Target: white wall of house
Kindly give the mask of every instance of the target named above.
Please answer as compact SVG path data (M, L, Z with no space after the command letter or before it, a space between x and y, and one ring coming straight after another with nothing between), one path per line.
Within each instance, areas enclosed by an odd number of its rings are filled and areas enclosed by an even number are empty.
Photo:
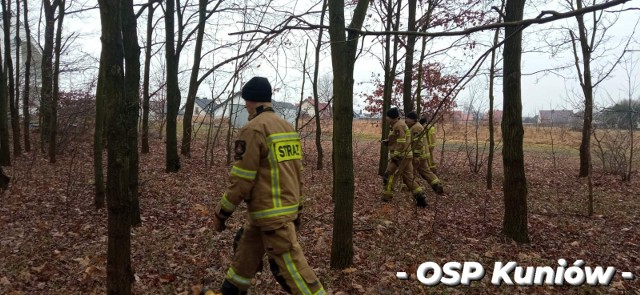
M14 75L18 70L20 73L20 80L17 86L20 90L20 99L18 111L21 117L23 114L22 101L23 101L22 97L24 89L24 74L26 69L25 64L27 49L27 41L31 41L31 46L32 54L30 70L30 94L29 98L30 102L29 112L32 114L36 114L39 106L41 81L41 67L42 56L40 48L33 38L28 37L21 22L19 36L21 41L20 46L20 61L18 65L16 62L16 54L17 50L16 45L15 31L16 31L15 17L12 17L10 31L10 44L12 60L14 68ZM0 44L4 45L4 34L0 34ZM2 28L2 22L0 22L0 28Z
M295 121L297 113L297 110L295 109L286 108L286 109L274 107L275 112L281 117L287 121L294 126L295 126Z
M243 127L248 121L248 113L244 105L245 105L244 100L238 95L236 95L229 100L223 103L223 105L217 108L214 112L215 118L230 118L234 127L239 128Z

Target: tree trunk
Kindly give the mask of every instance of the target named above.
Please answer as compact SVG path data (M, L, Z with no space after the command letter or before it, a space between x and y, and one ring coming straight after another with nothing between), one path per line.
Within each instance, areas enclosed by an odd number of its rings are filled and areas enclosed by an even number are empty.
M350 32L347 39L345 35L344 0L329 0L328 4L330 20L329 30L331 42L331 52L334 77L333 89L334 97L333 138L333 197L335 201L331 258L331 267L335 269L343 269L351 265L353 261L353 212L354 182L352 148L353 92L353 72L358 39L357 33ZM354 29L360 29L366 15L369 1L358 1L350 27Z
M388 135L390 126L385 119L386 113L390 108L392 92L393 82L395 78L395 73L398 62L397 57L399 38L396 34L394 37L393 54L391 50L391 36L387 34L385 42L385 59L384 70L385 74L384 81L383 102L382 111L382 129L381 140L386 139ZM392 1L388 1L387 5L386 30L397 30L399 26L399 20L401 4L401 0L397 2L397 6L396 21L394 25L392 21L393 17L393 10ZM388 162L388 147L381 143L380 148L379 168L378 175L383 175L387 168Z
M2 166L0 166L0 188L1 190L5 190L8 188L10 180L10 177L6 176L3 171Z
M308 55L308 43L309 45L308 39L305 46L305 53L303 61L302 79L302 83L300 93L300 98L296 115L295 122L295 129L297 132L301 132L301 130L298 130L299 124L299 122L302 104L304 99L304 93L306 78L307 73L306 66L307 59Z
M591 164L591 151L590 146L592 130L593 95L593 88L591 70L591 49L587 38L585 25L583 15L579 13L576 18L578 24L579 34L579 39L581 48L583 67L583 79L581 79L581 86L584 96L584 113L582 133L582 138L580 148L580 164L579 177L585 177L589 175L589 167ZM577 9L583 9L582 0L576 0ZM595 26L593 29L596 30Z
M55 40L55 59L53 77L53 90L51 103L49 104L50 108L49 114L50 116L49 129L50 127L48 154L50 163L56 163L57 139L56 141L57 133L57 107L59 99L59 83L60 61L62 42L62 27L65 14L65 9L66 1L62 0L59 3L59 12L57 18L58 21Z
M497 48L494 48L491 53L491 61L489 75L489 127L489 150L487 168L486 184L488 190L493 190L493 164L495 148L494 116L494 86L495 82L496 62L496 52ZM497 46L500 32L500 29L496 29L494 36L493 43L493 47ZM501 6L500 11L502 12L504 9L504 0L503 0ZM497 22L501 22L501 17L499 17Z
M527 186L524 168L522 111L521 92L521 69L522 35L518 27L506 27L505 31L506 41L504 45L503 61L504 77L503 89L504 105L504 113L501 126L503 139L504 192L504 199L505 209L503 221L503 233L517 242L529 242L528 232L527 201ZM510 22L522 20L525 0L506 0L505 22Z
M404 74L403 89L403 103L405 115L410 112L414 110L413 95L412 88L413 62L413 56L416 40L416 36L410 35L406 37L407 39ZM408 24L407 31L415 31L416 21L415 19L416 11L417 0L408 0Z
M206 23L206 9L208 1L206 0L199 0L199 21L195 46L193 64L191 72L189 88L185 109L185 113L183 119L183 133L181 150L181 154L187 157L190 157L192 134L192 117L194 108L195 100L199 85L198 81L198 77L200 66L201 54L203 41L204 31Z
M426 53L426 37L422 37L421 42L421 52L420 57L418 63L418 70L416 92L416 113L420 116L422 112L422 99L421 95L422 89L422 85L424 65L423 65Z
M226 164L227 166L231 164L231 149L232 133L234 126L235 118L233 100L228 101L229 111L229 118L227 127L226 144Z
M176 47L174 28L175 3L171 0L167 0L166 5L165 21L166 37L165 45L166 51L167 85L167 99L166 145L166 172L177 172L180 168L180 160L177 149L177 117L181 98L178 79L179 55L176 54Z
M101 71L105 92L107 112L107 146L108 152L107 185L108 223L107 274L107 294L131 294L131 287L134 280L131 259L130 210L131 206L130 191L130 168L131 154L136 152L130 144L130 133L136 128L135 124L131 127L130 110L130 104L126 100L123 61L123 48L120 1L99 0L102 29L102 53L104 67Z
M138 170L139 166L138 147L138 138L137 125L139 117L140 85L140 49L137 36L137 21L133 6L133 0L123 0L121 9L122 25L122 30L125 64L125 78L124 82L125 89L123 101L126 119L129 160L129 193L131 200L131 205L130 209L131 217L131 225L135 226L141 223L138 188Z
M42 50L41 73L42 81L41 90L40 113L40 127L41 131L40 142L40 150L44 153L45 149L45 145L50 139L51 106L53 98L53 51L55 20L54 16L56 8L59 4L58 0L54 0L53 3L49 0L43 0L43 11L45 16L44 45Z
M20 93L20 73L21 69L20 64L20 56L21 52L20 47L20 1L16 0L16 23L15 42L16 54L15 87L15 95L13 99L12 99L15 111L11 113L11 118L13 133L13 141L14 153L16 156L22 154L21 142L20 119L19 111Z
M3 27L8 29L3 30L4 36L5 55L4 72L6 72L8 85L8 95L12 133L12 138L14 155L18 155L21 151L20 144L20 135L18 109L16 103L15 92L13 60L11 54L11 36L10 32L11 24L11 11L10 7L11 3L6 0L2 0L3 16Z
M143 103L142 107L143 111L141 138L142 144L141 152L145 154L149 153L149 118L150 96L149 89L150 85L150 62L152 45L153 23L153 15L156 8L151 3L155 0L149 0L147 25L146 36L145 58L143 88Z
M104 88L106 73L102 72L107 70L105 63L106 61L105 53L104 49L101 53L99 73L96 92L96 113L94 131L93 160L94 158L94 178L95 188L94 205L96 209L100 209L104 207L105 197L105 192L103 166L103 152L104 126L106 114L105 113L106 89Z
M31 151L30 133L29 131L30 123L30 115L29 100L30 90L31 68L32 51L31 44L31 35L29 23L28 12L28 0L24 0L24 21L25 33L27 37L26 44L26 53L24 82L23 101L23 114L24 144L26 153Z
M2 66L2 46L0 46L0 166L11 166L10 157L9 137L8 114L8 107L7 72ZM8 13L5 9L3 15L4 19ZM2 2L4 6L5 5L3 0Z
M323 169L323 150L321 141L321 137L322 133L320 121L319 103L318 84L319 67L321 46L323 31L321 27L318 33L318 39L316 44L315 57L316 62L315 62L313 82L314 105L315 123L316 130L315 135L315 141L317 152L317 158L316 169L319 170ZM320 24L324 24L325 14L327 10L327 0L323 0L323 6L321 13Z

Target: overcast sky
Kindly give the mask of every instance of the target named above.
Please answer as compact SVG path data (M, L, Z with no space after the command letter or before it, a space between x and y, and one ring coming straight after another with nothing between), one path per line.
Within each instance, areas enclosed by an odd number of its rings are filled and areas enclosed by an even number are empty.
M580 90L574 66L568 69L522 76L523 116L532 115L543 109L576 109L570 101L575 99L574 93ZM554 57L548 52L530 52L541 49L545 42L567 35L567 31L558 28L575 26L575 19L571 18L547 24L531 26L524 31L524 46L525 52L522 58L522 70L524 74L571 65L573 61L570 47L565 47ZM244 76L246 80L255 74L268 77L276 87L282 88L281 92L275 94L275 99L294 102L300 98L301 74L299 69L293 69L297 65L301 68L301 56L294 54L270 56L269 66L248 69ZM630 35L640 15L640 11L630 11L621 14L618 20L607 34L611 39L607 41L604 62L595 64L593 72L601 72L621 52L624 40ZM85 51L92 52L97 59L100 50L99 29L99 15L96 11L80 19L69 19L67 24L74 27L77 32L84 33L78 42ZM369 55L364 55L356 62L354 96L356 109L364 108L364 102L358 93L370 91L373 87L370 82L373 75L383 72L377 59ZM626 79L624 71L619 65L611 74L610 78L603 82L596 91L596 102L599 106L609 104L610 98L615 100L627 98L620 93L626 91ZM455 53L437 59L461 75L482 52L478 51L467 56ZM473 80L465 91L461 92L456 99L460 107L469 99L469 89L487 97L487 76L481 76ZM535 7L527 6L524 18L534 17L542 10L565 11L556 2ZM331 72L331 65L328 47L326 43L321 58L321 76ZM502 85L496 85L496 108L501 109L502 103ZM486 43L491 33L487 32L471 36ZM187 55L181 59L181 68L190 68L191 57ZM640 50L637 33L635 39L630 46L631 49ZM198 93L202 96L211 96L205 84ZM145 20L139 19L139 33L142 39ZM305 97L312 94L309 81L306 81ZM634 56L635 60L640 60L640 51L626 53ZM639 6L639 1L632 1L624 7ZM308 63L313 63L312 55L313 44L310 44L310 55ZM634 73L636 81L640 82L639 69ZM380 54L382 50L374 48L372 52ZM186 87L183 91L183 103L186 96ZM374 46L369 42L365 42L365 46ZM156 10L156 15L162 13ZM234 27L227 30L233 31ZM640 94L636 93L635 98Z

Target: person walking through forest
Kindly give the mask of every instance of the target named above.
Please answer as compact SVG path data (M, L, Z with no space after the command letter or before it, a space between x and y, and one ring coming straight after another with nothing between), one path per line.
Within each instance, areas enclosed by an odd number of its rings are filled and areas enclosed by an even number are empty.
M412 154L410 149L411 145L411 134L409 129L404 121L399 119L400 114L398 108L390 108L386 114L386 119L391 127L390 133L387 139L381 142L388 145L390 155L390 159L386 170L383 175L383 181L384 189L382 199L384 201L390 201L393 197L393 182L395 173L399 172L404 183L412 193L417 206L422 207L426 207L426 199L422 189L415 180L413 175Z
M244 227L232 263L227 272L219 293L207 288L200 293L210 295L215 294L231 295L246 294L252 279L258 271L265 252L274 263L270 266L276 275L276 280L291 294L326 294L321 283L307 262L297 238L294 222L300 218L302 181L302 155L300 139L291 124L275 114L271 103L272 87L265 77L254 77L246 83L242 89L242 94L249 116L249 122L239 131L239 138L235 142L235 162L231 169L230 178L231 183L216 206L213 220L215 229L220 232L226 228L225 222L243 200L247 203L248 222Z
M434 160L434 153L436 138L435 140L436 129L434 125L428 127L427 135L425 136L428 149L429 153L428 160L428 165L430 170L435 174L437 174L437 166ZM427 125L428 117L422 116L419 122L423 127L423 128L427 128L426 123Z
M425 132L422 124L418 122L418 116L415 111L411 111L406 116L406 123L410 129L412 140L411 148L413 153L413 157L414 175L418 175L425 179L435 192L442 195L444 192L441 182L435 173L432 172L429 167L428 161L430 154L427 141L428 135L426 130Z

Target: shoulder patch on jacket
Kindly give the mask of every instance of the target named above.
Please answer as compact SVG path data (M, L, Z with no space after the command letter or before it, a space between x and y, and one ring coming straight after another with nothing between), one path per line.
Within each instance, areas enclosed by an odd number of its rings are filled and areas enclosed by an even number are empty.
M246 142L243 140L237 140L235 141L234 150L235 154L234 159L236 160L240 160L242 159L242 155L245 153L246 149Z

